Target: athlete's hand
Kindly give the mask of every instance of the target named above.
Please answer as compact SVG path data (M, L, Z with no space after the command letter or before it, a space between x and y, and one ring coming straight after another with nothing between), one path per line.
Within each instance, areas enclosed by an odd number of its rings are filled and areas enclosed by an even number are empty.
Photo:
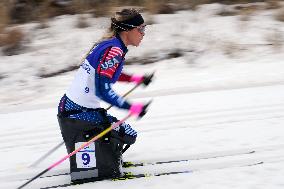
M147 109L149 105L151 102L150 100L150 102L146 104L140 103L133 103L130 107L129 111L132 116L135 116L141 118L147 113Z
M130 81L135 83L138 84L143 83L145 87L146 86L147 86L152 82L154 75L154 73L153 73L149 75L147 74L143 75L145 76L137 75L132 75L130 79Z

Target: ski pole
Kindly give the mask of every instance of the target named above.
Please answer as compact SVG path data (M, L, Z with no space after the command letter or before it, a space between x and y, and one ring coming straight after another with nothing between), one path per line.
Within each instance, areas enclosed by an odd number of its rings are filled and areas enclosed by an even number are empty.
M82 145L80 147L69 154L65 156L61 159L53 164L43 171L41 172L37 175L28 181L17 188L18 189L20 189L24 187L41 176L45 173L49 171L63 162L67 159L69 158L84 148L100 138L105 135L113 129L117 127L122 123L126 121L130 116L131 118L131 114L128 114L126 117L119 121L115 123L103 131L99 134L94 137L90 140Z
M122 96L122 97L126 97L128 95L142 84L140 83L137 84L131 89ZM110 105L108 108L105 109L108 110L114 105Z
M65 143L64 142L63 140L62 142L53 148L43 155L37 160L32 164L29 166L27 167L34 167L36 166L50 155ZM137 84L131 89L122 96L125 97L128 95L142 84L143 83L139 83ZM111 105L107 108L105 109L108 110L113 106Z
M30 167L34 167L42 161L49 155L51 154L56 150L62 145L64 144L64 141L62 141L62 142L50 150L45 154L39 158L39 159L29 166Z

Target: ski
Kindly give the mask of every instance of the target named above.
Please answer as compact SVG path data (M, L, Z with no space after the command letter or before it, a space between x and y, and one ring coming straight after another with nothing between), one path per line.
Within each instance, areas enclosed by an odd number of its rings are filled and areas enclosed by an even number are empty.
M222 154L210 156L200 156L192 157L188 159L172 160L161 161L149 162L137 162L139 163L131 162L123 162L123 167L126 168L136 167L143 166L153 165L162 164L176 163L183 162L193 161L197 160L212 159L216 158L227 157L241 155L252 154L256 152L254 150L250 150L252 151L248 151L239 153L226 154Z
M169 175L183 174L187 173L191 173L199 170L197 169L193 170L189 170L175 171L164 172L158 173L146 173L134 174L130 172L127 172L121 177L111 179L96 181L89 181L82 183L69 183L51 186L43 187L39 189L46 189L61 188L76 185L81 185L87 183L92 183L104 181L124 181L134 179L150 177L155 177ZM262 161L255 161L257 162L248 163L239 165L238 167L243 167L259 165L265 163ZM215 168L217 169L221 169L225 167L219 167L221 168Z
M160 176L167 175L180 174L185 173L189 173L192 171L176 171L174 172L153 173L148 173L134 174L130 172L125 172L123 176L117 178L109 179L98 181L88 181L84 183L69 183L58 185L43 187L39 189L48 189L59 188L71 186L76 185L81 185L87 183L92 183L104 181L123 181L133 179L143 178L148 177Z
M123 162L123 168L128 168L144 166L156 165L163 164L177 163L182 162L186 162L200 160L211 159L218 158L235 156L242 155L252 154L256 152L257 151L251 150L245 150L241 151L238 151L224 152L208 154L204 154L193 156L187 159L171 160L160 161L148 162ZM61 173L50 175L42 176L38 178L41 178L55 177L57 176L68 175L71 173L64 172L66 173Z

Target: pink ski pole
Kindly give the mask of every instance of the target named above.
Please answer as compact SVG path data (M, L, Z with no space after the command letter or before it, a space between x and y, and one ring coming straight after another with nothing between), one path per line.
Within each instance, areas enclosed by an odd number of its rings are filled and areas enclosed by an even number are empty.
M77 149L72 152L61 159L53 164L43 171L25 183L17 188L18 189L20 189L24 187L30 183L35 180L42 175L55 167L60 164L64 161L72 156L87 146L88 146L93 142L97 140L109 132L113 129L117 127L122 123L126 121L130 116L131 118L131 114L128 114L126 117L119 121L115 123L103 131L99 134L94 137L90 140L82 145Z

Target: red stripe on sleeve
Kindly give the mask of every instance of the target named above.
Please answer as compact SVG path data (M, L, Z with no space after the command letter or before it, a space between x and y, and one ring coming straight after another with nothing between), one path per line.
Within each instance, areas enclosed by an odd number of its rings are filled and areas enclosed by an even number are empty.
M122 72L118 80L119 81L126 82L130 82L131 76L127 74L123 73Z

